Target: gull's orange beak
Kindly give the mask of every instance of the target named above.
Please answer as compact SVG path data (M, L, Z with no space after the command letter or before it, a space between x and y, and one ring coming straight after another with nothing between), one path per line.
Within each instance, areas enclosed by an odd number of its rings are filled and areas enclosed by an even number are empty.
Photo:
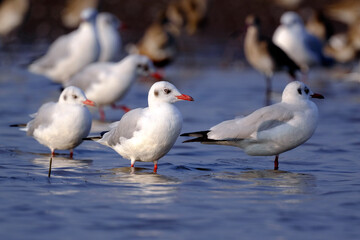
M155 78L157 80L162 80L164 78L162 74L158 72L155 72L151 74L151 77Z
M324 96L320 94L316 93L315 93L311 95L309 95L313 98L324 99Z
M95 106L95 103L92 101L87 99L81 103L83 103L83 104L91 106Z
M183 94L175 97L179 98L177 99L189 101L194 101L194 99L190 96Z

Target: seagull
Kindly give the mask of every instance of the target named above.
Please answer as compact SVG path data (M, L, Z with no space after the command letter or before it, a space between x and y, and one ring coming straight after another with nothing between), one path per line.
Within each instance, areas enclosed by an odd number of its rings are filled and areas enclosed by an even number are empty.
M151 76L157 79L161 79L162 77L160 73L156 72L151 60L146 56L135 54L133 54L126 57L118 63L105 62L101 63L95 63L91 64L77 74L74 75L69 81L65 83L65 86L76 86L80 88L85 92L86 96L93 100L99 108L100 116L103 122L105 119L105 114L103 110L103 106L111 105L114 108L119 108L128 111L129 109L124 106L118 106L114 103L122 98L123 98L135 80L141 76Z
M266 105L270 105L271 83L271 79L275 71L286 70L293 79L296 79L296 72L300 70L299 66L280 48L274 44L272 40L261 35L260 26L260 19L253 15L249 15L246 19L247 30L245 35L244 48L245 56L248 62L257 70L261 73L265 75L266 81Z
M172 103L182 100L193 101L192 97L180 93L174 85L165 81L161 81L153 84L149 91L148 98L148 108L138 108L128 112L119 121L112 124L112 129L104 134L97 142L113 149L124 158L131 160L131 167L134 167L135 161L154 162L154 173L156 173L158 160L166 154L171 149L179 135L182 127L182 117L179 111Z
M34 73L43 75L58 83L64 83L74 74L81 70L85 66L97 60L99 56L100 47L95 24L97 11L93 9L85 9L81 16L83 21L80 25L78 29L66 35L59 37L49 48L45 55L32 63L29 67L29 71Z
M185 133L180 136L197 137L183 142L200 142L206 144L226 145L233 146L243 149L246 154L254 156L275 156L274 166L274 170L278 170L278 163L279 155L300 145L307 141L313 134L316 128L318 120L318 109L314 102L310 101L310 98L317 98L324 99L322 95L314 93L303 83L298 81L292 81L285 88L282 95L282 101L278 103L258 109L246 117L225 121L218 124L206 131Z
M119 33L118 29L121 25L121 23L117 17L109 13L103 12L98 14L96 22L99 37L100 47L100 55L98 61L101 62L111 62L115 60L120 53L121 47L121 37Z
M73 158L73 149L82 143L82 139L88 135L90 131L92 122L92 116L88 109L85 105L94 106L94 103L86 98L84 93L81 89L71 86L64 89L59 98L58 102L48 102L41 106L37 113L30 115L35 118L27 123L25 128L20 129L27 132L27 135L34 137L39 143L46 146L51 150L51 154L48 177L51 175L52 158L55 154L55 150L70 150L70 158ZM10 125L13 126L20 126L18 125Z
M285 51L291 59L292 59L301 67L304 72L308 71L310 66L316 65L329 66L333 63L333 59L328 57L323 54L323 47L322 43L318 38L311 34L307 31L302 20L298 14L294 12L290 11L286 12L282 15L280 20L281 24L275 31L272 38L273 42Z

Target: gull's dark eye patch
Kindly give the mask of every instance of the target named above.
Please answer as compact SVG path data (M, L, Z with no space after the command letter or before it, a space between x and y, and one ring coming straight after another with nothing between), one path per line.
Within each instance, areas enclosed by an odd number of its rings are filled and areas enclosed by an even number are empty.
M78 96L74 94L73 96L72 94L73 99L77 99L78 97Z
M142 68L142 65L141 64L137 64L137 68Z
M148 65L144 65L143 68L146 72L147 71L149 70L149 66Z
M159 92L156 90L155 89L154 94L156 97L159 95Z
M305 87L304 91L307 95L309 93L309 89L306 87Z
M302 95L302 92L301 88L298 88L297 90L300 95Z
M165 87L164 92L167 94L171 93L171 90L166 88Z

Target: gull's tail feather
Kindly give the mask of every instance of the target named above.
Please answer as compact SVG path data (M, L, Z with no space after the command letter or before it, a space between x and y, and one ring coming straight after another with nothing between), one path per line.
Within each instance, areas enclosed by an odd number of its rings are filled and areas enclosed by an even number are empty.
M13 124L9 125L9 127L25 127L28 125L26 124Z
M96 141L101 139L105 133L109 132L108 131L104 131L100 133L100 136L96 136L83 138L83 140L86 140L84 141L89 140Z
M208 143L217 142L217 140L210 139L209 140L207 135L210 131L208 130L206 131L202 131L186 133L181 134L180 136L184 136L195 137L195 138L184 141L183 142L183 143L194 142Z

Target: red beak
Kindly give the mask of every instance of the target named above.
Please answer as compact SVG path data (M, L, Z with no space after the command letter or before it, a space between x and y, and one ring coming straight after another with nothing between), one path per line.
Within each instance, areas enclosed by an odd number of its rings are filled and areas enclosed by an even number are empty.
M162 80L163 79L163 75L158 72L155 72L151 74L151 77L155 78L157 80Z
M95 103L92 101L87 99L81 103L83 103L83 104L91 106L95 106Z
M311 95L309 95L313 98L324 99L324 96L320 94L316 93L315 93Z
M179 98L177 99L189 101L194 101L194 99L190 96L183 94L175 97Z

